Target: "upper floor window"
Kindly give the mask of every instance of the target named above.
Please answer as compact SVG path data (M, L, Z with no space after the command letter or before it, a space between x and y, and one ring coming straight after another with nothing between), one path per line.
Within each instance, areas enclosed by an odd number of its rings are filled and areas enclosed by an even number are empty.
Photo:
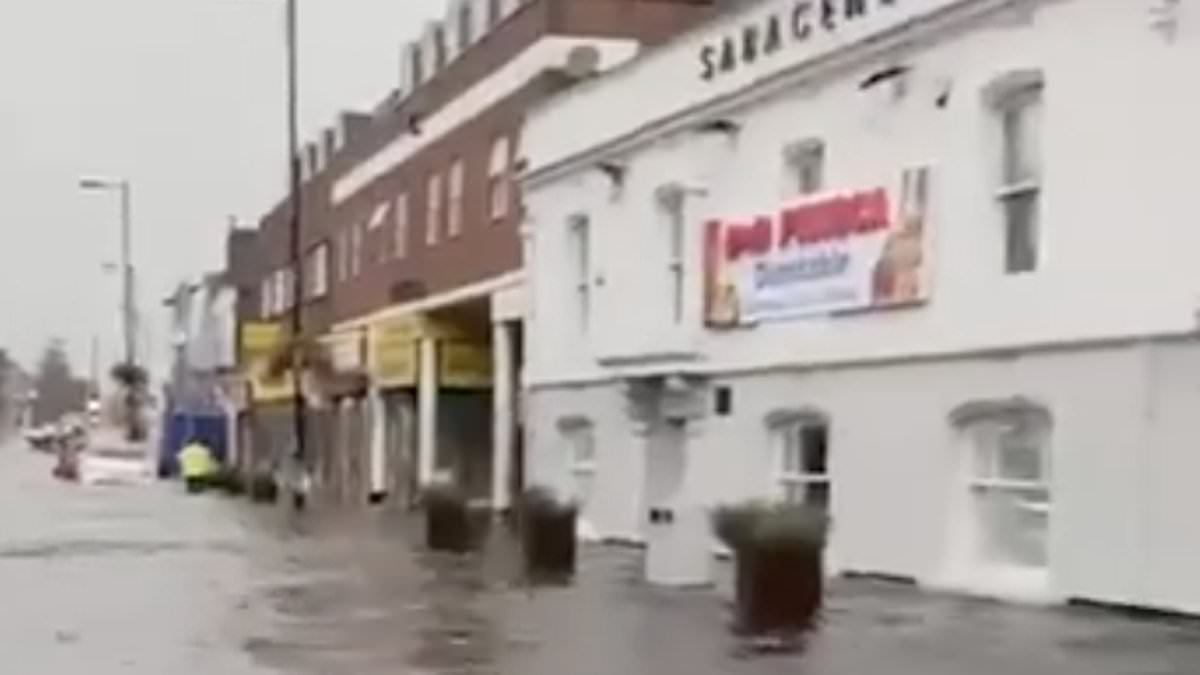
M805 196L820 192L824 187L825 160L826 156L825 145L820 139L806 139L789 145L785 150L785 161L789 186L788 192L790 196Z
M338 265L337 272L339 281L344 281L348 279L350 275L350 234L349 230L343 230L338 238L337 247Z
M435 172L429 176L427 184L426 207L426 243L431 246L439 242L442 217L442 184L441 175Z
M350 271L349 269L350 276L356 277L361 273L362 267L362 260L364 241L364 235L362 223L355 223L352 227L350 234L351 238Z
M993 86L991 101L999 139L999 183L995 192L1004 225L1005 271L1009 273L1033 272L1040 263L1040 242L1039 213L1042 189L1040 139L1042 112L1042 81L1036 74L1019 73L1010 76Z
M494 221L499 221L508 216L510 204L510 188L508 175L510 155L510 142L507 136L500 136L493 143L490 156L487 187L488 191L489 217Z
M273 296L274 286L274 282L273 275L268 275L261 280L260 287L260 317L264 319L271 317L274 313L274 300Z
M450 170L448 180L449 201L448 222L448 234L451 238L457 236L462 232L463 222L465 175L465 166L463 160L458 159L453 162Z
M408 252L409 236L409 202L407 193L401 193L396 197L394 207L394 218L393 249L395 257L399 259L406 257Z
M472 3L469 1L463 3L458 10L457 22L458 26L458 48L460 52L466 50L470 45L473 39L473 12Z
M410 66L412 82L414 88L420 85L425 80L425 73L423 52L421 48L415 45L411 50L410 55Z
M488 4L488 8L487 25L490 27L495 26L501 20L501 0L487 0Z
M328 264L329 254L329 244L322 243L310 250L306 267L307 269L306 276L307 296L314 299L324 297L329 292Z
M435 64L435 70L440 70L445 67L448 60L448 53L444 27L438 25L433 32L433 45Z
M830 501L831 485L828 461L829 435L828 419L818 413L781 415L779 419L770 423L770 428L779 494L783 500L792 503L827 509Z
M660 186L656 193L659 209L664 221L667 244L667 268L670 290L671 314L674 322L679 323L683 321L685 306L685 225L684 202L685 197L683 188L675 184Z
M590 281L591 271L590 238L590 228L589 217L585 214L577 214L568 219L568 240L570 249L568 260L574 260L574 272L575 276L574 285L581 326L586 327L589 321L590 307Z

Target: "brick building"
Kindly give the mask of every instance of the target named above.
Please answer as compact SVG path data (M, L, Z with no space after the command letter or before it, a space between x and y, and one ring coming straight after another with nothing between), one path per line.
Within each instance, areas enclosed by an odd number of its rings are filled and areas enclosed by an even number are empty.
M525 305L522 267L521 205L511 179L521 168L520 131L526 109L543 98L632 59L646 45L661 42L710 13L711 0L451 0L445 18L428 24L401 52L398 85L370 115L348 115L305 150L303 235L307 283L302 307L306 334L319 337L335 377L324 378L311 397L322 425L313 446L316 484L333 499L350 504L390 496L403 502L440 473L450 476L476 497L503 509L522 482L518 395ZM260 238L265 266L258 287L261 321L282 322L290 305L288 205L286 201L261 221ZM283 413L292 391L279 385L256 390L256 410Z

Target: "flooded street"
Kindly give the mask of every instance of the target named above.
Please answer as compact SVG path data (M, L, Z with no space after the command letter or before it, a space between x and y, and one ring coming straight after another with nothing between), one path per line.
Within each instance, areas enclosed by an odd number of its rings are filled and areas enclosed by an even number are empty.
M140 488L83 488L51 480L48 458L11 447L0 454L0 644L5 645L4 663L30 673L207 673L429 673L552 675L752 674L813 673L822 675L915 674L1184 675L1200 664L1200 633L1194 626L1130 620L1099 611L1029 609L918 593L910 589L860 581L836 581L828 603L825 625L805 654L752 657L740 652L726 631L724 602L713 592L664 592L640 586L636 551L594 548L583 552L580 579L569 589L531 589L516 583L514 549L496 534L487 556L455 558L416 552L419 530L411 521L377 514L296 521L284 512L217 497L189 498L172 482Z

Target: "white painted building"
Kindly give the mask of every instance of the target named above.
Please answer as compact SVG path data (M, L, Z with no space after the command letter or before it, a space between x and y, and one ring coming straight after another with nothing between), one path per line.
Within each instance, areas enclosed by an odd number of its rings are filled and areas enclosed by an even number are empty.
M1200 3L1195 0L770 0L751 2L586 86L572 89L532 112L523 136L531 305L526 374L531 478L578 495L586 522L601 536L645 541L649 577L669 583L708 582L714 569L706 512L714 505L756 496L827 503L833 520L829 557L831 569L905 576L927 586L1052 601L1074 597L1200 612L1200 546L1189 534L1200 503L1199 228L1191 226L1200 142Z

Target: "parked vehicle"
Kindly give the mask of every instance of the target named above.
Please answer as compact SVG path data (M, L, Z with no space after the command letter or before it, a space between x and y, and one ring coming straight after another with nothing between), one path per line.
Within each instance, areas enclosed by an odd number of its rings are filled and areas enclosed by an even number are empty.
M79 462L79 481L87 485L141 485L153 482L155 475L152 456L144 445L126 443L123 439L103 438L93 442L81 454Z

